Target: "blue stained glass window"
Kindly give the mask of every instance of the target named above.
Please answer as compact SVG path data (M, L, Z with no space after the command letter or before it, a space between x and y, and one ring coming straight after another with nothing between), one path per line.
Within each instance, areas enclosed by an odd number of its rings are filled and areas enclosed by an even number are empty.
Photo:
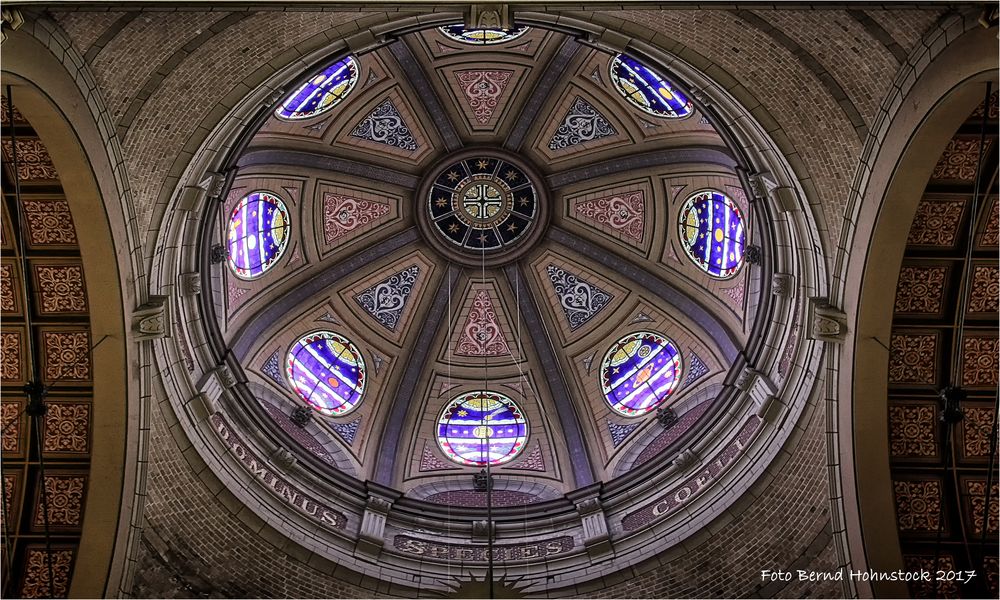
M311 118L327 111L346 98L354 88L359 78L359 68L356 60L349 56L334 63L313 77L287 98L274 112L277 117L288 120L299 120Z
M601 373L602 389L606 399L614 411L629 417L641 416L653 410L668 398L678 387L682 371L682 359L677 346L669 339L659 334L645 331L630 334L618 340L607 352L602 362Z
M512 399L500 393L489 391L474 391L460 395L447 404L438 419L437 438L439 446L449 459L462 465L481 466L502 464L511 460L523 450L528 436L528 425L521 410Z
M361 402L366 386L366 368L360 351L353 343L341 336L328 331L317 331L300 338L289 351L287 358L287 376L295 392L314 409L326 415L338 416L348 413Z
M723 279L734 276L743 264L746 240L745 221L738 206L728 197L721 193L713 190L702 190L690 196L682 207L679 218L679 231L681 243L688 257L705 272L714 277Z
M497 44L514 40L525 34L529 28L525 26L516 27L509 29L496 28L468 29L461 24L439 27L440 31L449 38L463 43L480 45Z
M284 203L277 195L264 191L257 191L243 197L233 210L230 216L227 239L228 264L233 272L238 278L247 280L257 278L277 263L287 246L290 235L290 224L289 213Z
M615 88L632 104L645 112L658 117L669 118L683 118L693 113L694 108L689 99L675 89L669 82L656 72L633 58L623 54L617 54L610 63L610 76Z

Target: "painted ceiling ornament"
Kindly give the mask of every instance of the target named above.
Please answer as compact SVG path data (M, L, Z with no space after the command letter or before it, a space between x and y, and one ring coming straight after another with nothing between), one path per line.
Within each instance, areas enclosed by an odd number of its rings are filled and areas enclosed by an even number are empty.
M698 354L691 350L689 357L690 364L684 382L684 386L687 386L695 382L709 372L709 368L699 356Z
M716 279L727 279L735 276L743 265L747 239L746 223L739 207L727 195L715 190L702 190L690 195L680 210L678 224L680 240L686 254L700 269Z
M351 131L351 136L413 152L419 147L410 129L404 121L398 110L391 100L387 99L380 104Z
M613 232L639 243L643 242L645 219L645 202L643 190L634 190L578 202L574 208L576 213L581 220L587 221L610 228Z
M609 69L610 78L616 90L631 104L646 113L657 117L675 119L687 117L694 112L694 107L689 99L658 73L630 56L623 54L618 54L612 59Z
M547 273L567 319L571 330L575 330L588 322L599 312L610 303L614 296L610 293L582 279L578 276L554 265L550 264L546 269Z
M245 280L256 279L275 266L287 247L290 237L290 216L285 204L277 195L264 191L257 191L243 197L234 208L230 216L228 227L226 254L228 265L237 278Z
M390 208L387 203L363 199L327 192L323 198L324 222L324 234L326 243L331 244L338 239L346 236L357 229L374 223L385 217L389 212Z
M341 416L353 410L362 400L367 384L367 370L360 350L345 337L329 331L315 331L299 339L288 352L286 366L287 378L296 394L317 411L328 416Z
M600 375L602 390L606 399L612 410L626 417L642 416L657 408L677 389L682 371L682 361L680 351L672 340L660 334L647 331L641 331L624 336L611 346L603 358Z
M279 351L275 350L263 364L260 370L275 382L279 386L287 390L287 388L281 369Z
M466 28L462 23L439 27L439 31L448 38L465 44L478 45L488 45L505 43L516 39L524 35L530 29L525 26L514 27L509 29L499 28Z
M484 125L489 123L507 86L511 79L514 71L502 70L468 70L464 71L456 71L455 76L466 100L473 111L477 122Z
M610 136L617 135L617 131L604 115L588 102L581 97L577 96L547 145L550 150L561 150L590 141Z
M525 447L529 431L528 424L519 406L510 398L500 393L487 390L479 390L462 394L446 404L438 419L436 428L438 445L448 459L459 464L478 467L508 463L522 452Z
M612 440L613 447L619 447L628 437L633 432L640 426L640 423L622 424L615 423L609 419L607 423L609 434Z
M384 327L391 331L396 331L400 319L420 272L419 266L412 265L406 268L356 295L354 300Z
M508 343L499 323L496 311L489 293L485 290L480 289L476 293L467 319L460 336L455 354L465 356L505 356L511 354Z
M357 84L359 73L357 61L353 57L349 56L334 63L315 75L292 94L288 96L275 111L275 116L283 120L296 120L309 119L328 111L345 99Z

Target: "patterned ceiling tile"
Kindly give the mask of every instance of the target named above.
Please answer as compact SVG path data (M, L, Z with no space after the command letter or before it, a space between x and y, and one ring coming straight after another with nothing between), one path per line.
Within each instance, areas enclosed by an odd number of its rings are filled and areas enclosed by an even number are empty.
M996 597L1000 596L1000 561L997 556L984 556L984 569L987 586L992 597Z
M16 399L4 398L0 404L0 421L2 421L2 452L7 455L22 455L24 448L24 434L26 430L27 419L23 411L26 403L25 399Z
M971 293L968 304L968 311L972 313L996 313L1000 307L998 300L1000 296L1000 268L995 264L976 264L973 269Z
M412 152L417 150L419 146L410 128L405 122L394 103L389 98L381 103L352 130L350 136Z
M948 268L943 266L902 266L897 287L894 308L896 313L922 313L939 314L942 310L946 279Z
M422 451L419 466L419 472L425 472L456 469L458 466L449 464L437 457L425 442Z
M931 176L931 180L950 180L972 182L975 178L977 164L980 152L981 144L978 138L955 137L950 141L944 151ZM988 152L993 140L987 140L983 149L984 156Z
M632 245L640 245L644 241L646 205L644 190L632 190L578 201L574 204L573 213L576 218Z
M24 375L21 348L23 337L22 331L14 330L0 331L0 379L9 382L16 382L24 380Z
M17 146L18 176L22 182L58 182L59 177L45 145L37 138L17 138ZM3 139L2 144L4 156L9 163L13 164L13 145L10 139Z
M352 445L361 424L361 418L359 417L352 421L345 423L333 422L329 423L331 429L339 435L347 444Z
M323 216L324 238L327 245L353 237L374 227L390 213L390 207L388 203L327 192L323 196Z
M20 594L22 598L63 598L67 597L70 575L76 551L74 547L53 546L50 554L45 546L40 544L27 547L25 553L25 563L24 578ZM53 577L50 581L50 571Z
M988 118L996 120L1000 115L1000 107L998 107L998 96L1000 96L1000 92L993 92L989 99L989 113ZM986 104L985 102L979 104L970 116L978 122L984 115Z
M24 201L25 216L29 226L28 243L33 246L74 246L78 243L75 229L68 202L62 199L30 199Z
M969 514L973 534L978 537L983 533L984 508L986 504L986 480L971 479L965 481L965 491L967 495L970 509ZM1000 486L995 482L991 485L989 510L986 525L988 535L995 536L998 532L998 506L1000 506Z
M9 102L6 95L0 95L0 123L7 124L9 121L9 115L8 113L10 109ZM16 106L12 108L14 123L27 124L27 121L17 108Z
M500 324L494 302L489 292L484 289L477 289L475 293L468 316L459 336L455 351L455 355L484 357L491 356L506 356L512 354L503 330Z
M408 301L421 271L419 265L412 265L359 293L354 298L357 303L382 326L391 331L395 332Z
M89 452L91 406L90 402L71 402L50 400L45 416L43 450L48 453L65 453L84 454Z
M595 107L581 97L577 96L548 143L548 149L553 150L564 150L594 140L617 135L618 132L605 116L598 111Z
M920 532L937 533L940 522L941 500L941 482L937 480L894 480L893 485L898 527L901 532Z
M957 236L957 232L965 205L965 200L952 200L932 199L924 198L919 205L906 242L910 245L933 246L954 246Z
M907 582L911 598L960 598L958 583L954 580L927 581L916 580ZM954 558L948 554L941 554L938 558L936 567L934 556L914 555L904 555L904 567L906 571L911 573L922 572L934 573L939 570L949 572L954 572L956 568Z
M59 381L87 381L91 380L90 339L88 331L70 330L43 330L41 334L42 344L43 379L47 384Z
M985 227L980 240L980 245L986 247L997 247L1000 243L1000 200L994 200L989 210Z
M616 448L624 442L632 432L634 432L640 425L640 423L635 423L623 425L609 420L608 419L607 424L612 443Z
M932 458L938 456L937 443L937 422L936 407L931 404L898 404L889 406L890 455L894 458Z
M279 350L275 350L262 365L261 371L271 379L279 386L283 388L287 388L282 370Z
M82 265L77 264L71 265L33 264L34 279L40 298L39 312L43 314L77 313L87 313L86 292Z
M546 470L545 464L540 443L536 441L534 447L528 451L525 457L503 468L514 470L518 470L537 471L542 472Z
M0 524L2 524L2 528L5 532L7 522L16 522L20 505L19 494L20 496L20 479L21 473L7 468L3 474L3 484L4 502L0 516Z
M709 368L701 358L692 349L688 354L687 358L688 364L687 376L686 376L683 384L685 388L698 380L709 372Z
M933 332L928 334L893 334L891 338L889 364L889 382L895 384L927 384L932 385L936 383L936 364L938 345L938 334Z
M962 344L962 363L963 367L962 378L963 385L973 387L986 387L995 388L998 384L998 373L997 366L1000 359L1000 348L997 337L985 336L967 335Z
M587 323L604 308L610 304L614 296L610 293L592 284L576 275L549 263L546 270L556 296L568 322L571 330L575 330Z
M993 408L988 406L965 406L963 410L964 414L961 424L962 438L962 453L965 458L988 458L991 444L991 435L995 425Z
M20 314L19 306L20 302L19 276L16 265L12 262L5 261L0 266L0 312L11 314Z
M41 490L36 491L35 507L32 524L36 530L46 527L45 514L47 512L48 519L47 525L51 528L64 529L76 529L82 527L83 509L83 502L86 494L87 480L86 475L54 474L47 474L44 478L45 493L47 497L43 499ZM43 507L47 503L47 511Z
M505 70L464 70L453 73L465 100L472 111L475 119L481 125L489 124L498 106L499 102L513 75L513 71Z

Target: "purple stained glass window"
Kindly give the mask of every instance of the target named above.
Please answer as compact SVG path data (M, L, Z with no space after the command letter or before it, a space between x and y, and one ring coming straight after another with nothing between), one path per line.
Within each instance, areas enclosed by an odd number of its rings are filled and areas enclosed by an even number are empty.
M630 56L618 54L610 62L610 76L614 86L630 103L647 113L661 118L681 118L689 116L694 110L693 104L669 82L656 72Z
M681 209L679 219L679 232L681 243L688 257L700 268L713 277L724 279L734 276L743 264L746 242L745 221L738 206L728 197L721 193L713 190L702 190L689 197Z
M518 38L528 31L529 27L523 26L515 27L510 29L494 28L467 28L460 24L445 26L438 28L447 37L462 43L480 45L497 44L513 40Z
M528 425L521 410L512 399L500 393L489 391L474 391L460 395L447 404L438 419L437 438L439 446L449 459L462 465L481 466L502 464L511 460L523 450L528 436Z
M295 392L314 409L326 415L338 416L348 413L361 402L366 386L366 370L362 354L355 345L344 337L328 331L316 331L303 337L292 346L287 357L287 376Z
M630 417L641 416L653 410L667 399L678 387L682 370L682 362L679 350L671 340L659 334L651 332L636 332L619 339L607 352L602 362L601 373L602 390L612 409L620 414Z
M334 63L313 77L287 98L274 112L277 117L288 120L299 120L311 118L324 113L346 98L354 88L359 78L359 68L356 60L349 56Z
M257 278L277 263L287 246L290 235L290 223L288 210L282 200L274 194L263 191L257 191L243 197L233 210L230 217L227 239L228 264L233 272L238 278L247 280Z

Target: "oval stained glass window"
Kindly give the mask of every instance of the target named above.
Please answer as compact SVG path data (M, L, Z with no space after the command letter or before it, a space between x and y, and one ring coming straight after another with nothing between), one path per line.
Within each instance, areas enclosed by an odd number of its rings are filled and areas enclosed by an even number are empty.
M257 278L276 264L286 248L290 237L290 222L289 213L284 203L278 196L266 191L257 191L243 197L233 210L229 220L227 239L227 257L230 268L238 278L246 280Z
M497 44L510 41L518 38L525 34L529 28L525 26L516 27L508 29L496 28L470 29L461 24L439 27L439 29L446 37L463 43L480 45Z
M287 376L296 394L316 410L327 415L338 416L348 413L361 402L366 386L366 370L363 358L358 348L344 337L328 331L316 331L301 338L292 347L287 354Z
M610 63L610 76L615 88L632 104L646 113L663 118L684 118L693 113L694 108L690 100L672 86L669 82L656 72L633 58L623 54L617 54Z
M679 217L679 232L681 244L689 258L700 268L713 277L723 279L731 277L737 273L743 263L746 241L745 221L739 207L727 196L715 190L702 190L689 197L681 209Z
M277 117L287 120L300 120L314 117L329 110L347 97L356 85L359 77L359 68L356 60L349 56L334 63L313 77L285 99L275 111Z
M480 390L462 394L448 403L439 417L437 427L437 440L440 448L449 459L459 464L475 466L498 465L510 461L524 449L528 434L528 425L521 410L511 398L496 392Z
M608 350L602 362L601 373L602 390L608 403L614 411L628 417L641 416L653 410L667 399L678 387L682 371L682 359L677 346L668 338L659 334L645 331L630 334L620 339Z

